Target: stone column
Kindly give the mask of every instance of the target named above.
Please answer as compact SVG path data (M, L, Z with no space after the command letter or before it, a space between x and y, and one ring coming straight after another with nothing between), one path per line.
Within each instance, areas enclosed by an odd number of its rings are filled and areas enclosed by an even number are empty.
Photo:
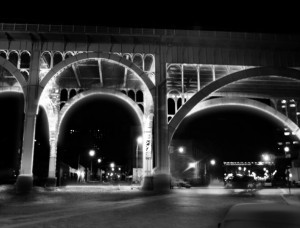
M49 164L48 177L47 181L46 186L51 187L56 186L56 166L57 150L58 130L59 132L58 124L59 118L60 100L59 89L55 82L55 80L50 80L43 93L41 97L41 104L45 108L47 115L48 119L49 133L50 155L49 160Z
M20 174L17 179L16 185L16 189L17 193L23 193L30 192L32 188L33 184L33 176L32 172L33 166L34 144L35 136L36 118L38 106L39 92L39 74L40 52L41 51L37 50L32 51L31 59L30 72L28 82L24 89L25 93L25 115L23 137L23 142L21 162Z
M50 187L52 187L56 186L57 179L56 176L56 169L57 151L58 131L58 124L59 114L59 110L56 109L59 107L53 107L53 111L52 109L49 116L48 115L49 121L49 135L50 151L49 164L48 179L46 185Z
M152 137L153 137L152 133L153 123L153 114L149 114L146 118L144 122L143 142L143 178L142 189L145 190L152 190L153 188L152 165L152 160L153 156L152 151Z
M156 60L158 60L158 64L155 65L158 66L158 73L156 76L158 82L156 88L154 101L155 103L155 119L154 130L155 138L156 168L155 166L153 181L154 191L164 192L170 190L170 170L168 144L168 126L167 119L166 96L167 89L166 86L166 66L165 62L166 46L160 46L160 54Z

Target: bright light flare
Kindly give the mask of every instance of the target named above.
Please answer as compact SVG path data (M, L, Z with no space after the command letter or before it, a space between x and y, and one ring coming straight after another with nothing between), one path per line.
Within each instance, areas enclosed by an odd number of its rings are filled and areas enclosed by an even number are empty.
M95 150L90 150L89 153L89 154L92 158L95 154Z
M179 147L179 150L178 148L179 153L184 153L184 151L183 147Z
M143 142L143 139L140 135L137 139L137 143L140 144Z
M263 154L262 157L265 162L271 161L270 160L270 155L266 154Z

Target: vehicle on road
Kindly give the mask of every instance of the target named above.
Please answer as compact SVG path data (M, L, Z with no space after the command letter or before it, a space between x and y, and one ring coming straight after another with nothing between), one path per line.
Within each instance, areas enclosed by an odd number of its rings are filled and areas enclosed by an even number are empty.
M175 179L173 178L171 179L170 188L173 189L174 187L183 188L181 187L187 188L191 188L191 185L187 182L183 180L179 179Z
M244 175L242 176L237 175L230 178L228 179L225 184L225 188L237 188L248 189L252 189L256 188L256 182L254 178L255 177L249 176Z
M225 216L225 218L218 224L218 228L266 228L264 227L273 228L300 228L300 213L299 206L293 205L284 204L276 203L244 203L242 204L237 204L231 207Z

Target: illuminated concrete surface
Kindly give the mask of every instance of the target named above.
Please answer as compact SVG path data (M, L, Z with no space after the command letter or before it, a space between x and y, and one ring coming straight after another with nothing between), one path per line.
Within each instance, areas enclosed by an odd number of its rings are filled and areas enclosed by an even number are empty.
M276 114L268 113L270 117L278 117L277 113L282 112L286 117L284 123L299 139L300 135L297 131L300 119L298 110L300 85L300 60L297 51L300 46L298 37L291 34L287 36L279 34L258 34L218 31L152 29L106 28L95 26L89 26L6 24L2 23L0 29L0 67L4 69L0 91L23 91L25 103L22 154L19 180L16 186L28 191L32 184L32 171L34 152L34 142L37 111L40 105L45 107L49 125L49 139L50 149L48 178L55 184L58 132L61 109L74 95L79 96L81 92L93 89L112 89L116 92L125 92L129 97L129 92L133 92L133 100L143 112L142 122L143 134L143 168L144 176L154 176L154 185L161 189L168 185L170 174L169 148L173 134L186 116L198 103L215 96L256 99L268 99ZM139 91L144 95L143 101L137 101L135 98ZM63 100L61 96L67 92L67 99ZM284 100L287 104L283 105Z

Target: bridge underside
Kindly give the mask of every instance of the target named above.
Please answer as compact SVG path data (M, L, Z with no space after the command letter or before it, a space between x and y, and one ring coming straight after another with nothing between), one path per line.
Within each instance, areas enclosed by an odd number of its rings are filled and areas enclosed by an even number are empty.
M300 98L300 61L298 52L300 44L298 39L279 35L256 34L209 31L184 31L152 29L139 29L62 26L36 25L2 25L0 32L0 91L16 91L24 94L24 123L22 157L20 169L19 187L26 178L32 184L32 165L34 147L36 116L39 105L45 108L49 124L49 143L50 147L49 170L49 178L55 179L57 148L57 140L60 124L66 109L71 107L72 102L94 91L110 93L128 101L139 117L143 130L144 177L155 176L154 185L161 189L168 189L170 176L169 147L173 135L180 123L194 107L210 100L224 98L234 99L245 98L262 102L284 119L293 132L298 129L300 110L299 102Z

